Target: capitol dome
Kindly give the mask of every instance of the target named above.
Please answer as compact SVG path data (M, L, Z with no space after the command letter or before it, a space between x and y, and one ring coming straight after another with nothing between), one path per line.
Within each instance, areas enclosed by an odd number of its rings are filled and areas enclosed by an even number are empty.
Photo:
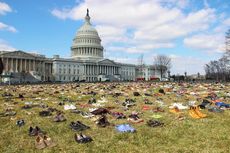
M85 18L85 22L80 28L77 32L77 33L74 39L73 40L73 44L71 48L71 56L74 58L89 59L93 58L98 59L103 58L103 48L101 44L101 40L96 29L92 26L90 22L90 18L88 9L87 8L87 13Z

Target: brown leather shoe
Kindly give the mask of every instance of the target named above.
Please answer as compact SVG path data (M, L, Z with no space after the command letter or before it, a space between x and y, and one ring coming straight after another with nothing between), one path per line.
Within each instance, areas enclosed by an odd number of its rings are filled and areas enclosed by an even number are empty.
M35 140L35 147L38 149L43 149L47 146L46 145L43 138L39 135L38 135Z
M48 148L49 146L50 148L56 146L56 142L55 144L52 139L46 135L42 138L44 138L44 141Z

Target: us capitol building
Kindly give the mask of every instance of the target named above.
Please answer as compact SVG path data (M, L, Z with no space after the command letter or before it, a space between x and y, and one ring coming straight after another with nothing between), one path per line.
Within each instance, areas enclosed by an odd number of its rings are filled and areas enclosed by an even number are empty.
M101 81L132 81L136 80L136 75L138 70L135 65L131 64L118 63L113 61L109 59L105 59L103 56L104 47L101 44L101 40L96 29L91 25L90 20L89 11L87 10L84 23L77 32L72 44L71 49L71 58L62 58L58 55L54 55L53 58L46 58L44 55L29 53L22 51L15 51L11 52L7 51L0 51L0 56L2 59L4 66L4 70L2 76L4 82L8 81L15 82L26 82L49 81L60 81L64 82L77 81L82 81L84 80L88 82ZM155 71L154 73L156 76L157 74Z

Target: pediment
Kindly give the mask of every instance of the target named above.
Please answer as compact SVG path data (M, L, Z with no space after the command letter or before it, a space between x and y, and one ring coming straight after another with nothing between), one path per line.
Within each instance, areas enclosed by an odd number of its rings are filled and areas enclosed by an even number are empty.
M23 58L33 58L34 60L35 56L34 55L21 51L14 51L12 52L7 52L2 54L1 56L5 57L18 58L22 57Z
M108 59L104 59L100 61L99 60L98 64L102 64L105 65L103 64L108 65L116 65L118 64L113 61Z

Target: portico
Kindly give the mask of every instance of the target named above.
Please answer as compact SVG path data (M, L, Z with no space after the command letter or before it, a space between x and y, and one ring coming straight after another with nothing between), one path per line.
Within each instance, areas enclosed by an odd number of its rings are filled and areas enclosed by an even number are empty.
M49 62L49 60L43 56L42 55L26 53L21 51L15 51L13 52L4 52L0 54L0 56L2 59L4 65L4 69L3 73L5 74L14 73L21 73L28 74L34 72L40 76L42 81L44 81L51 77L52 73L52 62Z

